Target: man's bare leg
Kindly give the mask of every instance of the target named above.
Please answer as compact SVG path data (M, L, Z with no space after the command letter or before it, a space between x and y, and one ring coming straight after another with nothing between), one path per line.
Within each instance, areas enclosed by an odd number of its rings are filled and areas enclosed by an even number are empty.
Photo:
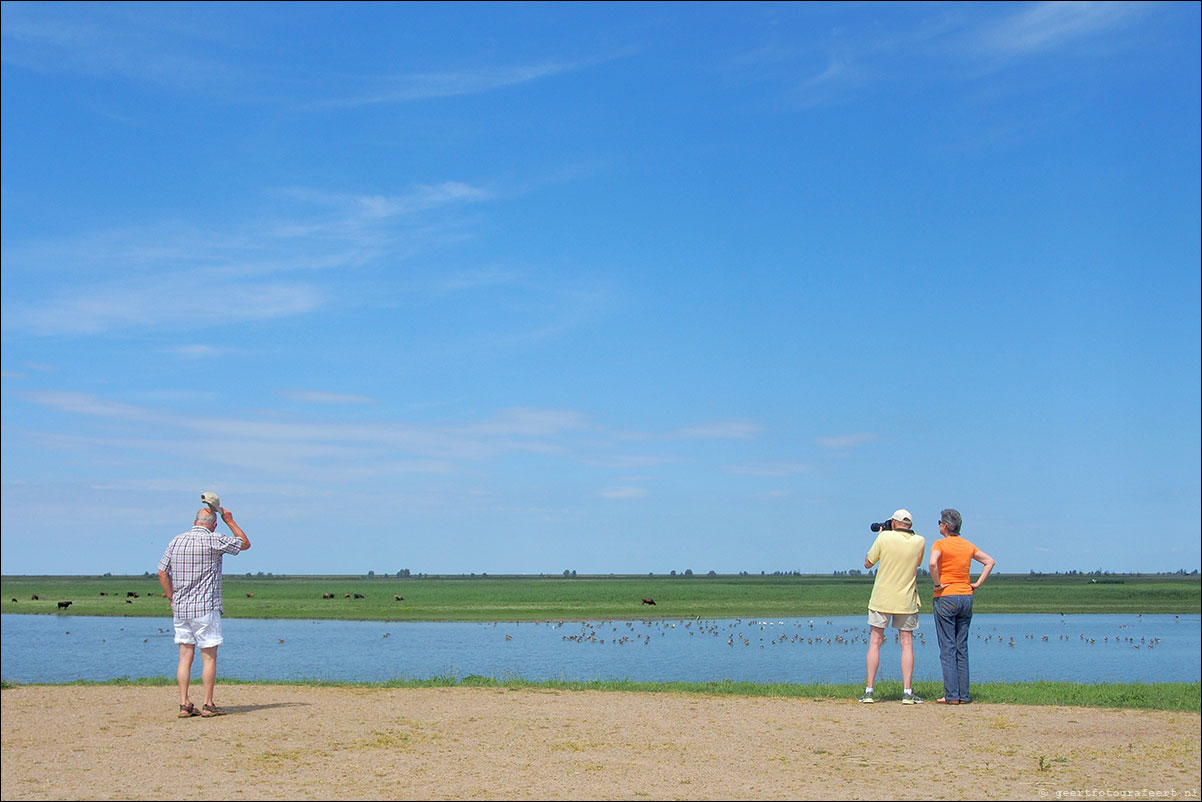
M873 688L876 674L879 666L880 652L884 639L884 628L871 627L871 632L869 638L869 645L866 660L866 688Z
M910 693L914 666L914 657L912 631L899 631L899 635L901 651L901 670L903 681L904 691Z
M189 689L191 670L195 652L195 644L179 644L179 662L177 668L177 682L180 693L180 705L186 708L191 704L189 698Z
M204 706L214 706L214 697L217 667L217 646L201 648L202 658L202 682L204 689Z

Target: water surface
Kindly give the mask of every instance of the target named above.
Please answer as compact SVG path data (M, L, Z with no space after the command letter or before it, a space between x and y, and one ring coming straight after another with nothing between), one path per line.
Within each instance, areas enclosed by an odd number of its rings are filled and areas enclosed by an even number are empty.
M867 630L862 616L825 618L666 620L549 623L438 623L225 619L225 643L219 651L219 675L249 680L311 680L371 681L477 675L501 678L653 681L862 682ZM1148 615L981 615L974 616L969 648L973 681L1030 681L1121 682L1200 681L1200 616ZM177 657L170 619L29 615L0 615L0 672L5 680L27 683L174 676ZM934 625L925 618L915 640L917 680L941 680ZM899 650L892 632L882 651L880 680L900 679Z

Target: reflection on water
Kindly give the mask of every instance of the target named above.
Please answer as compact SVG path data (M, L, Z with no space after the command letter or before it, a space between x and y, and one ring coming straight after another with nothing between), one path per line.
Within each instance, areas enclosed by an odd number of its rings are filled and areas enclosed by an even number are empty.
M867 629L863 617L562 622L435 623L225 619L219 666L221 676L245 679L320 679L357 681L475 675L532 679L624 679L647 681L859 682L863 679ZM1151 615L976 615L969 643L973 681L1057 680L1087 682L1200 681L1199 655L1202 620L1197 616ZM174 676L177 652L169 619L25 615L0 616L0 672L5 680L30 683L129 677ZM915 638L917 680L940 680L938 648L932 621L926 616ZM899 679L898 649L892 632L882 652L880 679Z

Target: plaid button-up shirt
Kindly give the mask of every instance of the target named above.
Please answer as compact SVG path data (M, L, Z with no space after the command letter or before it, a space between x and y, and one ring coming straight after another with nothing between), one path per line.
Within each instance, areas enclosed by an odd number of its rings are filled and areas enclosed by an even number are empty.
M223 612L222 597L222 560L224 554L238 555L242 547L240 538L210 532L206 527L194 526L190 531L176 536L170 542L159 563L158 570L169 573L173 590L172 606L174 617L178 619L195 618L216 610Z

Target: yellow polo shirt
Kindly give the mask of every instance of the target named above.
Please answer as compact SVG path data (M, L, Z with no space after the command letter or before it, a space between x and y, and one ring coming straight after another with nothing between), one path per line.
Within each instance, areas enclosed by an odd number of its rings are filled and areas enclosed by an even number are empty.
M917 591L916 572L922 561L925 549L925 538L915 533L885 530L879 533L867 555L867 560L878 567L868 608L883 613L916 613L921 605Z

